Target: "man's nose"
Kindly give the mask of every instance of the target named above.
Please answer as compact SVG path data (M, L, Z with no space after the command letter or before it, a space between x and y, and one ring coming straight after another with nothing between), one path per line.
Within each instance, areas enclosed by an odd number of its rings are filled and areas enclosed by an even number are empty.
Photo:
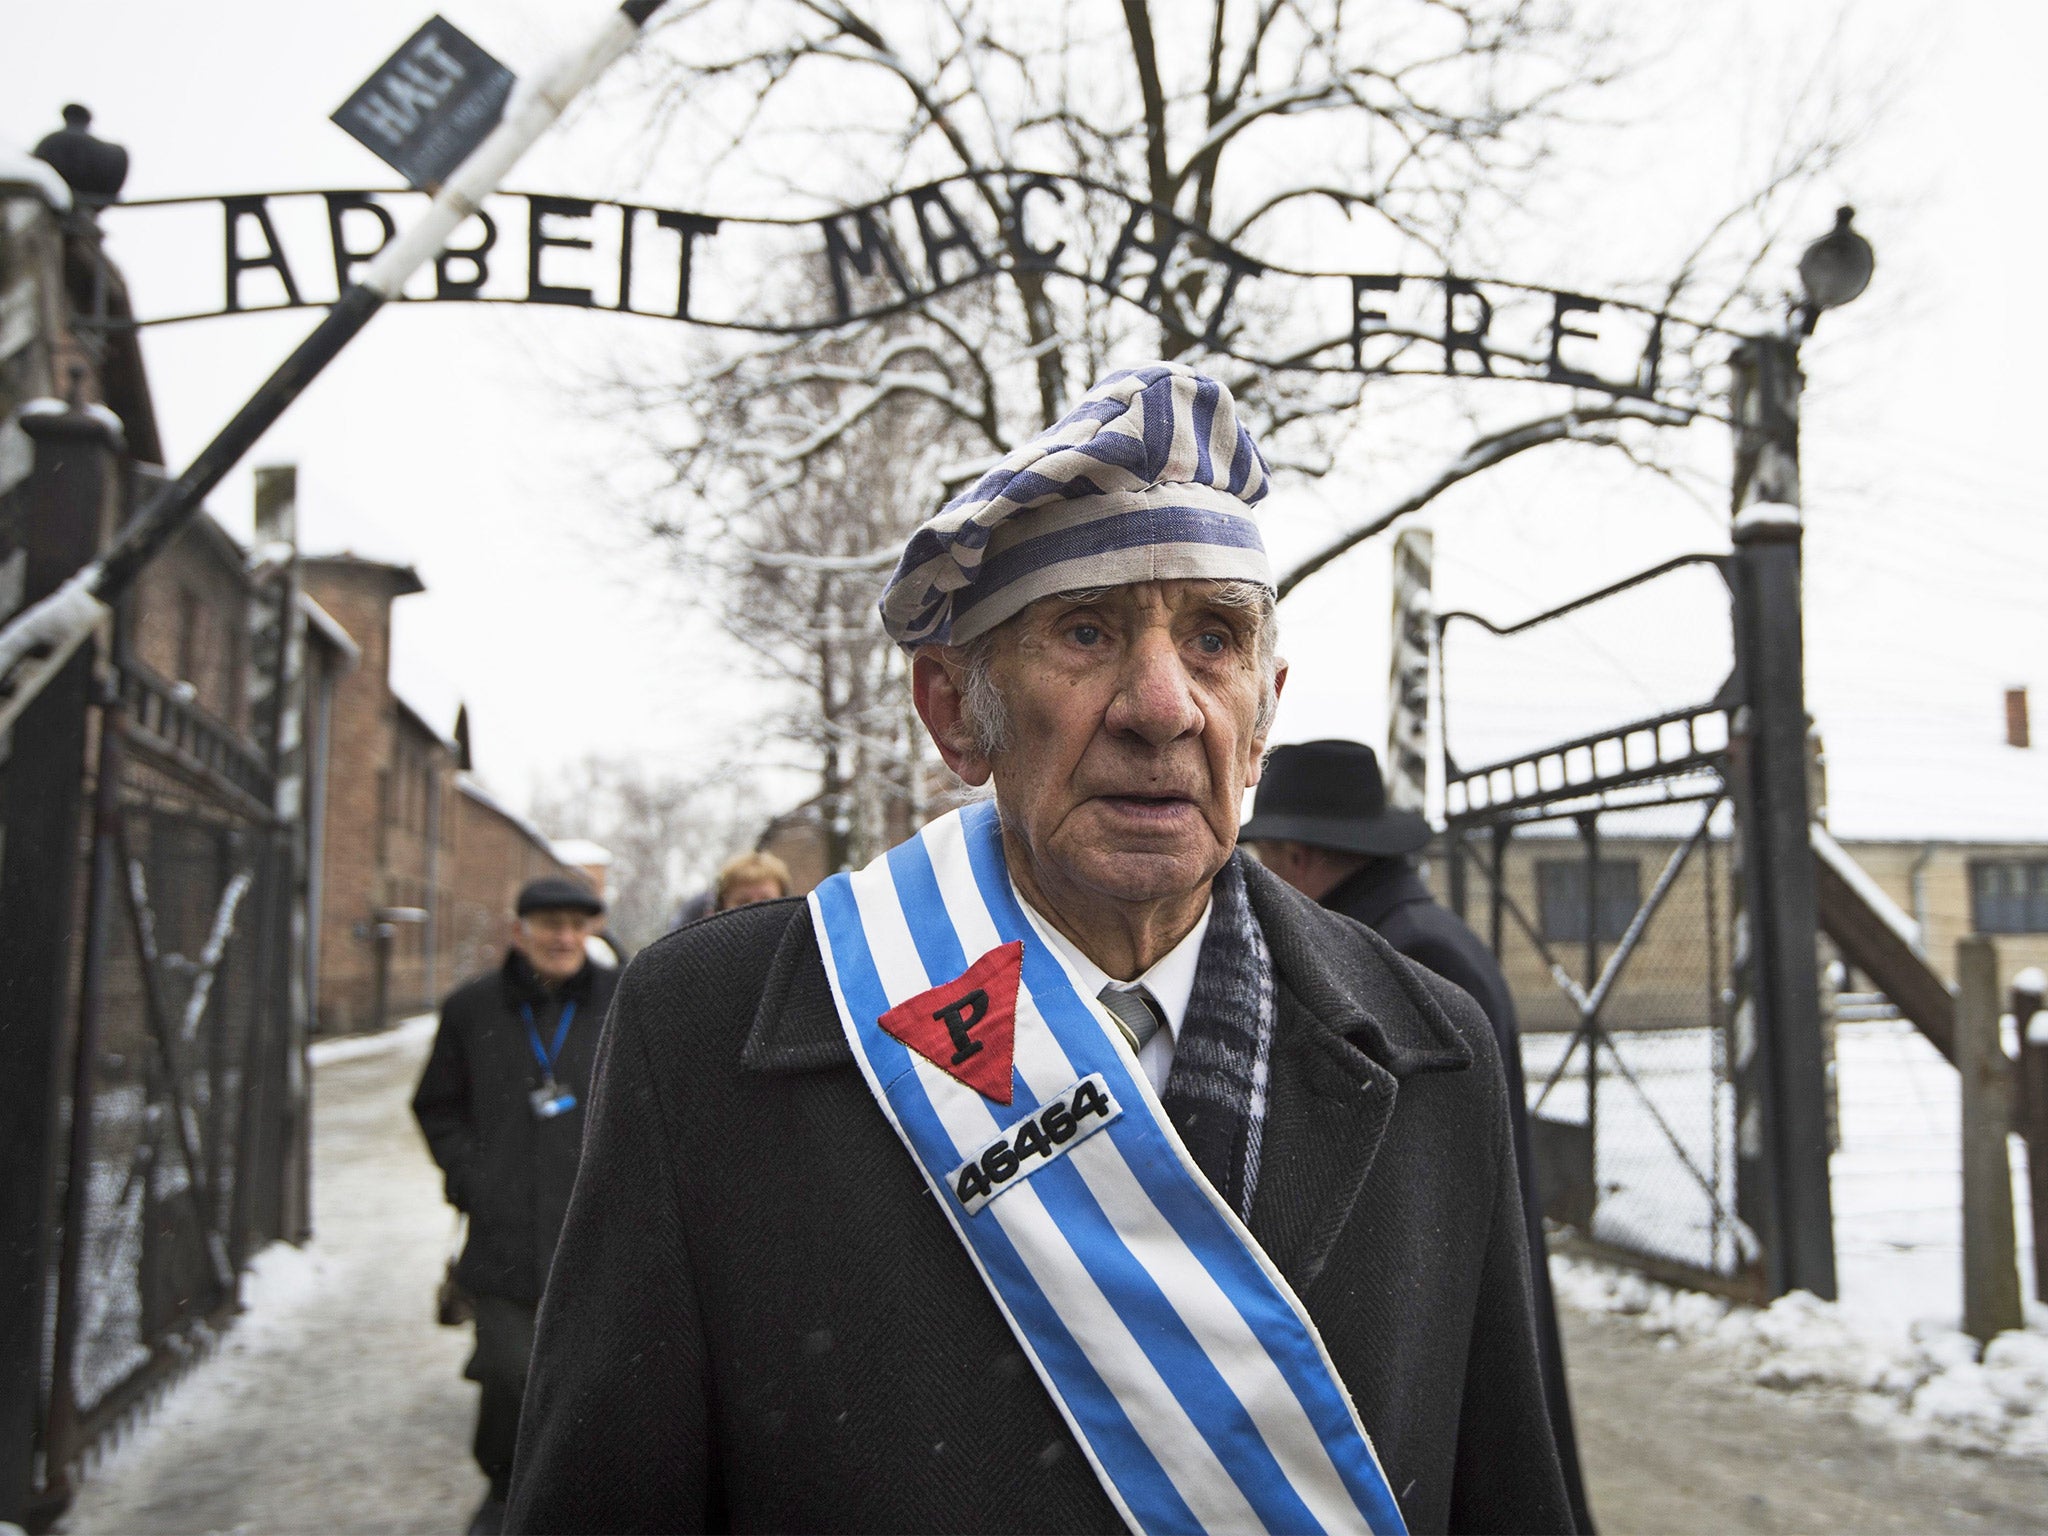
M1143 630L1126 655L1118 690L1107 713L1106 724L1114 731L1136 735L1154 746L1163 746L1179 737L1200 731L1204 718L1191 690L1186 668L1171 634L1163 628Z

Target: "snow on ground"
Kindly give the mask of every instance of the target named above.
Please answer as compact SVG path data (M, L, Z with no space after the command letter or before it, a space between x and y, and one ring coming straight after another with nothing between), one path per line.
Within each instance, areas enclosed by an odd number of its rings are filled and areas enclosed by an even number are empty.
M462 1530L484 1489L467 1450L475 1409L475 1388L461 1377L470 1333L436 1326L432 1308L453 1225L436 1171L409 1113L409 1099L432 1035L432 1016L380 1036L316 1045L314 1153L315 1240L302 1250L278 1243L258 1256L243 1282L244 1311L201 1360L91 1468L59 1529L71 1536L198 1536L202 1533L354 1533L377 1536Z
M1850 1397L1858 1421L1906 1440L1922 1440L1950 1448L2048 1458L2048 1330L2036 1327L2001 1334L1980 1354L1975 1341L1949 1326L1925 1319L1900 1336L1874 1326L1842 1304L1823 1302L1799 1291L1760 1311L1699 1292L1672 1289L1630 1272L1559 1255L1550 1262L1555 1292L1565 1304L1584 1311L1638 1317L1644 1330L1667 1345L1718 1352L1733 1370L1768 1388Z
M2000 1335L1983 1351L1960 1330L1961 1291L1959 1098L1955 1072L1908 1023L1880 1021L1841 1026L1837 1049L1842 1142L1832 1167L1840 1300L1830 1304L1798 1292L1759 1312L1698 1292L1673 1289L1628 1272L1573 1258L1552 1259L1554 1287L1563 1303L1587 1312L1633 1316L1664 1345L1717 1352L1732 1371L1768 1388L1846 1398L1859 1421L1897 1437L1955 1448L2048 1459L2048 1310L2029 1302L2028 1328ZM2014 1184L2023 1289L2031 1290L2032 1266L2023 1145L2014 1137Z
M1832 1188L1841 1300L1854 1315L1899 1334L1926 1320L1954 1327L1960 1321L1962 1304L1960 1098L1956 1073L1925 1038L1904 1020L1841 1025L1837 1047L1842 1146L1832 1161ZM2024 1143L2016 1136L2010 1141L2022 1291L2032 1292L2033 1250Z
M384 1032L315 1041L308 1048L309 1063L316 1068L330 1063L419 1048L430 1042L438 1024L438 1014L427 1013L413 1017Z

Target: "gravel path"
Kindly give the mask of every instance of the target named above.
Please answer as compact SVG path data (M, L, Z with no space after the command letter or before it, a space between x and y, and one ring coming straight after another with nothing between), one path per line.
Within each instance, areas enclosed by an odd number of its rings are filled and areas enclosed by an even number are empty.
M436 1327L430 1314L452 1224L436 1171L411 1120L408 1100L431 1037L416 1026L369 1043L382 1048L325 1062L316 1071L314 1242L303 1252L277 1246L263 1256L245 1294L250 1307L211 1357L175 1388L155 1414L89 1476L59 1530L82 1536L183 1536L187 1533L431 1533L463 1531L485 1485L468 1454L477 1388L461 1378L470 1332Z
M429 1313L451 1221L406 1105L429 1039L418 1025L373 1042L351 1043L316 1069L316 1242L305 1251L271 1249L249 1285L250 1308L221 1346L89 1477L60 1529L75 1536L183 1536L187 1533L448 1533L462 1531L483 1489L467 1453L476 1389L460 1377L469 1333L435 1327ZM1783 1396L1739 1380L1712 1351L1662 1348L1631 1319L1567 1311L1564 1323L1595 1515L1604 1533L2048 1531L2048 1463L1971 1456L1900 1443L1823 1399Z

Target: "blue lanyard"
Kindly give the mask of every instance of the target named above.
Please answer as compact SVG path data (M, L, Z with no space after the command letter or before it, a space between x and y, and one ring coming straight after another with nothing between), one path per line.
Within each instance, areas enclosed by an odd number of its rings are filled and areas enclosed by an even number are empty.
M564 999L559 1022L551 1046L544 1050L530 1003L521 1003L521 1011L528 1030L531 1049L545 1076L552 1082L555 1062L558 1058L576 1010L576 999Z

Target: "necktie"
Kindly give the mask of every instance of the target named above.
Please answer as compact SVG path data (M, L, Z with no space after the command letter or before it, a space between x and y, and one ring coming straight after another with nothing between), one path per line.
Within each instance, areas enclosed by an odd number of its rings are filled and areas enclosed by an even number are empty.
M1098 995L1100 1000L1110 1011L1135 1052L1139 1051L1161 1028L1163 1022L1156 1003L1147 989L1141 985L1125 987L1112 983L1105 986Z

